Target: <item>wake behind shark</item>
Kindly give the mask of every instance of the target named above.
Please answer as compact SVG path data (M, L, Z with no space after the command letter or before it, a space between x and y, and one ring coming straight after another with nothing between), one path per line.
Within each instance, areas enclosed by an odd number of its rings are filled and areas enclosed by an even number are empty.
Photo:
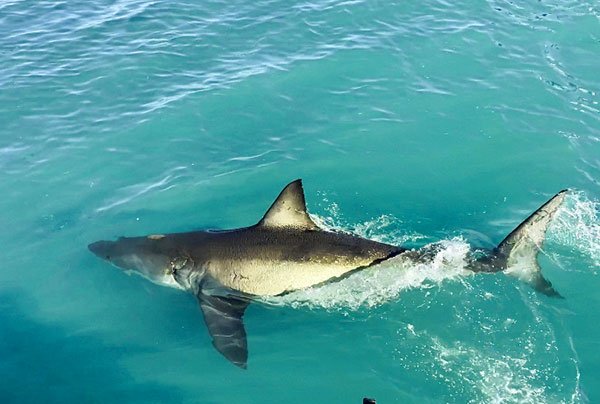
M435 255L435 244L412 250L366 239L346 233L324 230L315 224L308 215L301 180L296 180L286 186L260 221L253 226L225 231L201 231L127 238L123 237L115 241L98 241L87 246L93 253L122 269L135 271L155 283L192 292L197 298L215 348L230 361L239 367L246 368L248 355L246 334L243 322L244 312L252 300L258 297L275 296L336 280L394 257L411 263L426 262ZM550 296L560 296L543 276L537 261L537 256L544 242L546 230L566 196L566 190L558 193L525 220L494 249L481 256L470 258L467 268L474 272L504 272L528 282L538 291Z

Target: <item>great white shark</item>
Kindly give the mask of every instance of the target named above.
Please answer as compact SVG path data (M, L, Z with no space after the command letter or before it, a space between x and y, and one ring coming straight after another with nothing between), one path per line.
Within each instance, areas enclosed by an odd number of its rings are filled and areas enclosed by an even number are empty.
M417 250L381 243L350 234L322 229L313 222L307 212L301 179L295 180L284 188L258 224L243 228L221 231L214 230L120 238L115 241L97 241L88 246L93 253L120 268L140 274L154 283L179 289L193 293L197 298L215 348L230 361L239 367L246 368L248 355L246 332L243 323L244 311L255 298L281 295L297 290L338 280L360 270L370 267L394 257L408 263L426 262L435 256L436 245L429 245ZM474 272L504 272L528 282L538 291L549 296L560 296L542 274L536 259L545 239L546 230L565 198L567 190L563 190L550 199L511 232L496 248L470 257L466 268Z

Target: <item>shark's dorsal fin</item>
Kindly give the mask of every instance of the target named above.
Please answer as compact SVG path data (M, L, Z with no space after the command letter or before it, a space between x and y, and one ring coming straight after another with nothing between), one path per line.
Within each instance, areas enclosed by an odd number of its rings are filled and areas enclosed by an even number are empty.
M319 228L310 218L306 210L305 198L301 178L288 184L281 192L258 224L258 226L262 226L272 228L293 228L309 230L315 230Z

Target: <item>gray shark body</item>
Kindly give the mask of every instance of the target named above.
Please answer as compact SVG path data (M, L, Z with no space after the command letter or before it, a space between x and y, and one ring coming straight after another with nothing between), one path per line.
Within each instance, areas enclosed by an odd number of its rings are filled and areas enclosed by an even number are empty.
M125 238L114 241L99 241L89 245L89 249L98 256L125 270L132 270L156 283L189 291L197 297L214 345L219 352L236 365L245 369L248 355L246 336L242 318L247 305L256 297L274 296L340 279L358 270L372 266L393 257L411 262L431 259L432 247L412 250L366 239L342 232L334 232L321 229L310 218L306 210L304 194L300 179L286 186L261 220L255 226L225 231L203 231ZM559 295L541 274L536 258L544 240L546 229L565 196L563 190L537 210L496 248L485 255L471 260L469 268L476 272L492 272L505 271L530 283L538 290L548 295Z

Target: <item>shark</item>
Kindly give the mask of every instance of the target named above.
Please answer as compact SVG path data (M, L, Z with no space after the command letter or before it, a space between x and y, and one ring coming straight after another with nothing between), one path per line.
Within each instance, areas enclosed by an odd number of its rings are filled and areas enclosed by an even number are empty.
M393 258L407 264L427 262L435 258L436 244L430 244L418 249L406 248L367 239L342 231L332 231L318 226L307 212L302 180L298 179L285 186L261 219L255 225L229 230L208 230L134 237L122 237L114 241L101 240L91 243L88 247L95 255L121 269L138 274L157 284L175 288L192 293L197 299L213 344L217 351L232 363L241 368L247 369L248 353L247 336L243 321L245 311L252 302L267 297L282 295L298 290L340 280L358 271L366 269ZM542 248L549 225L564 201L568 190L562 190L552 197L520 224L494 248L474 254L468 259L467 270L479 273L503 272L527 282L546 296L562 297L542 274L537 258Z

